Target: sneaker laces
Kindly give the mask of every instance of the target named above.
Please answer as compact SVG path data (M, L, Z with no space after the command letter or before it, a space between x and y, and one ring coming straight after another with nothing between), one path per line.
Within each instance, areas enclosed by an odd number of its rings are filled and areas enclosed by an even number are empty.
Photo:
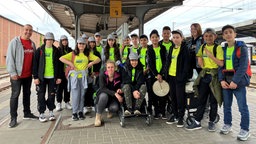
M226 130L230 129L230 125L225 124L222 129L225 130Z
M246 135L248 131L241 129L239 133L239 135L244 136L242 135Z

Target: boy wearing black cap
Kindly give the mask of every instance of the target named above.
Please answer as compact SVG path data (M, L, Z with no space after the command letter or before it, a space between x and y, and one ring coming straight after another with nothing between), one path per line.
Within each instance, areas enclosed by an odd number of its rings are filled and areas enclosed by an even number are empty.
M204 114L205 108L207 101L209 98L210 106L209 120L208 127L208 131L212 132L217 130L216 129L215 124L214 122L216 118L217 114L218 102L221 107L222 102L222 98L220 82L219 84L218 79L218 66L223 66L223 51L221 46L217 44L215 44L215 41L217 37L215 30L211 28L207 28L204 32L203 37L206 43L206 44L201 45L200 49L196 55L198 59L198 63L202 69L194 83L195 95L198 95L199 102L199 106L197 107L197 111L195 115L195 121L193 121L191 125L187 126L187 130L191 130L202 129L200 121L202 120Z
M236 98L239 110L241 116L241 120L240 125L241 129L237 137L238 140L246 141L250 135L249 130L249 126L250 120L248 107L246 97L246 88L250 83L250 78L251 72L249 68L250 64L248 61L248 52L247 47L243 41L235 41L236 33L235 29L232 25L227 25L222 28L222 33L223 37L227 42L223 48L224 54L224 65L219 68L218 76L221 83L223 89L224 113L224 125L219 132L222 134L227 134L231 131L232 123L232 116L231 109L233 98L233 93Z
M167 121L166 123L168 124L172 124L176 122L175 119L179 120L178 121L177 126L179 128L184 126L184 122L183 119L185 111L185 83L187 82L188 62L188 49L186 44L184 41L184 37L182 31L178 30L174 30L176 31L172 31L173 39L172 37L173 44L170 49L168 54L165 68L166 72L165 76L168 81L170 88L169 99L171 100L171 104L169 105L171 112L170 111L171 116L170 117Z

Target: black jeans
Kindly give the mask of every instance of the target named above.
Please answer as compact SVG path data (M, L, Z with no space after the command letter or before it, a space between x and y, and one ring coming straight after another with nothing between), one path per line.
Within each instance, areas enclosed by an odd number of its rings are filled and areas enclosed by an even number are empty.
M43 78L45 79L42 81L40 81L40 83L37 87L38 103L38 110L40 114L45 112L46 108L46 105L51 112L54 108L55 110L55 103L54 105L55 100L56 86L54 78L50 79ZM48 97L46 100L45 95L46 91L46 87L48 87Z
M84 96L84 105L85 107L89 107L94 106L93 93L94 95L95 90L93 89L93 85L94 84L90 83L89 82L88 87Z
M66 103L70 101L70 92L68 92L67 87L67 79L64 77L59 85L58 91L57 94L57 102L60 103L62 102L63 98L63 96L62 96L64 92L64 102Z
M172 103L168 106L171 107L168 109L172 111L170 112L169 110L169 113L174 115L175 117L179 119L183 119L185 112L185 104L186 100L185 93L185 82L179 83L176 82L176 77L174 76L168 76L168 81L170 88L169 98L171 102Z
M198 105L197 111L195 117L197 118L195 118L199 123L202 119L205 111L205 105L206 107L208 97L209 97L210 107L210 114L209 112L210 121L212 121L212 122L216 119L217 111L218 105L217 107L217 102L213 94L212 93L210 88L209 85L212 79L211 76L212 75L206 74L205 77L200 80L199 89L199 98L198 96L199 102L199 107Z
M166 108L167 100L167 96L160 97L156 95L153 91L152 87L154 83L157 79L153 78L151 78L151 85L148 90L148 96L151 97L153 106L154 106L155 115L161 114L165 116Z
M31 113L30 106L30 101L31 89L32 77L27 77L29 78L21 78L17 80L10 80L11 84L11 90L10 107L10 112L11 118L15 118L19 115L17 113L18 105L18 100L20 93L21 89L21 85L23 89L23 108L24 115Z

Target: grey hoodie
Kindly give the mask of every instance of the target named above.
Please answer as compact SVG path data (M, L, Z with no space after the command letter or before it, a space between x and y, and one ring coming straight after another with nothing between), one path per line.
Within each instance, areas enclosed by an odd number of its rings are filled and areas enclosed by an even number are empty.
M24 57L24 49L20 39L20 36L18 36L13 39L12 38L11 42L10 42L8 47L6 60L7 70L11 77L16 75L20 76L22 72ZM32 40L32 46L35 53L36 48L35 44Z

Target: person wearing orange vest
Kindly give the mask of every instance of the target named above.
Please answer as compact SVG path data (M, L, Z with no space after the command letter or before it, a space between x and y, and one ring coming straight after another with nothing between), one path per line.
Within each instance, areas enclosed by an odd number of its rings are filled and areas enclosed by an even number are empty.
M246 73L248 68L248 49L244 42L235 40L236 34L235 28L231 25L227 25L222 28L223 37L228 43L223 47L224 57L224 65L219 68L218 76L221 83L223 89L224 113L224 125L221 129L219 133L227 135L231 130L232 124L232 110L231 108L233 100L233 94L235 95L241 117L240 127L241 127L240 131L237 137L238 140L245 141L249 138L250 135L249 130L249 126L250 120L248 107L246 97L246 88L250 83L250 76ZM239 58L237 55L237 51L241 54Z

